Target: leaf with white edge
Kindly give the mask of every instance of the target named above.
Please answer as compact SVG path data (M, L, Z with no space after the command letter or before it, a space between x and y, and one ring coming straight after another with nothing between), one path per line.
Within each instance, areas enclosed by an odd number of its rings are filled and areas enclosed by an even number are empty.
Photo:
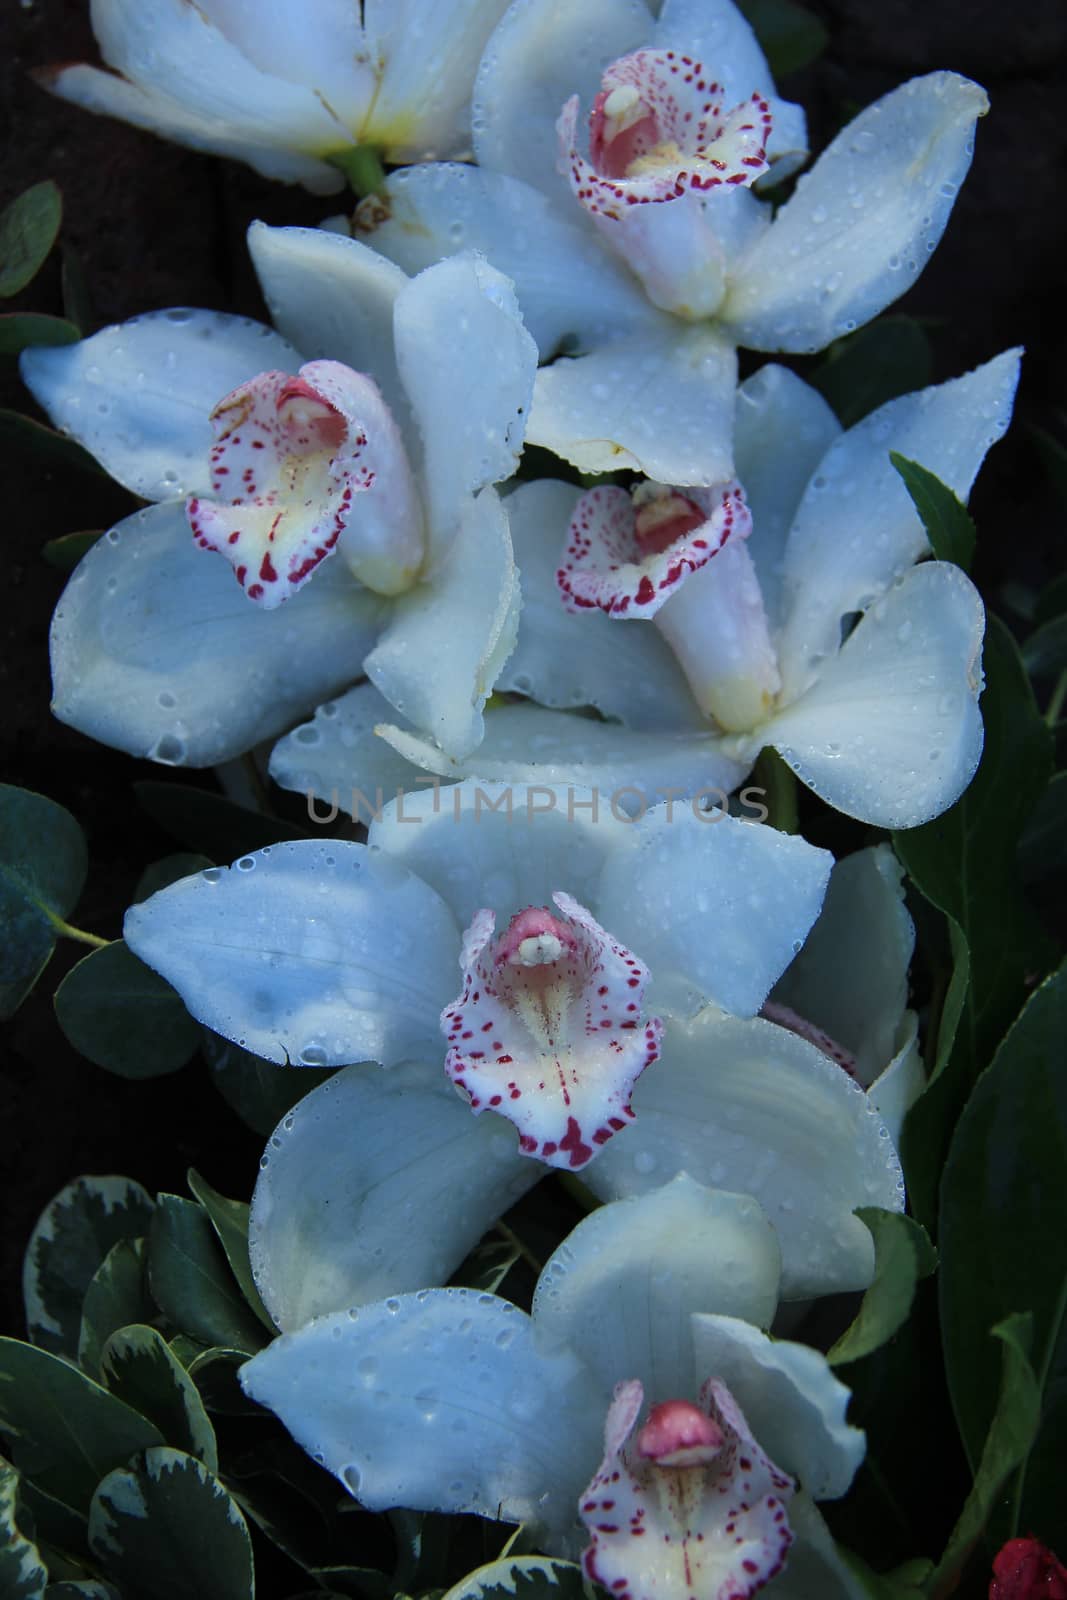
M101 1373L109 1391L155 1423L167 1442L198 1457L212 1471L218 1471L218 1452L214 1433L196 1386L156 1328L136 1324L116 1331L108 1340L101 1357Z
M989 1337L999 1340L1002 1346L1001 1378L999 1395L975 1474L973 1486L933 1577L929 1581L928 1592L934 1595L953 1593L961 1573L992 1515L998 1508L1007 1479L1025 1462L1041 1423L1041 1391L1030 1362L1032 1319L1029 1313L1015 1313L991 1329Z
M856 1360L874 1351L891 1338L909 1315L918 1282L936 1268L937 1255L924 1229L908 1215L864 1206L856 1214L872 1234L875 1250L875 1274L854 1320L826 1354L830 1365L839 1365Z
M239 1286L249 1306L273 1336L275 1327L261 1300L253 1278L249 1258L248 1241L250 1208L248 1203L226 1198L217 1191L191 1167L186 1177L191 1192L207 1213Z
M62 220L62 197L54 182L46 180L24 191L0 213L0 297L9 298L21 292L34 278L54 245Z
M101 1356L106 1342L114 1332L129 1325L149 1322L155 1314L155 1308L148 1294L145 1279L145 1239L120 1239L111 1249L93 1276L83 1300L77 1353L79 1365L92 1376L98 1376Z
M115 1470L98 1486L90 1514L90 1543L97 1558L126 1594L149 1595L155 1600L186 1600L193 1594L200 1600L252 1600L254 1585L252 1546L246 1523L233 1497L203 1464L191 1456L169 1448L148 1449L143 1462L131 1470Z
M160 1194L149 1237L149 1279L152 1293L164 1315L180 1330L212 1347L218 1345L254 1352L265 1343L263 1328L246 1304L232 1276L207 1214L199 1205L170 1194Z
M974 556L977 535L972 517L955 492L925 467L892 450L889 458L900 475L922 519L935 559L953 562L969 572Z
M7 785L0 785L0 1017L10 1016L32 988L54 950L58 930L80 896L87 869L86 841L78 823L67 810L41 795Z
M141 1450L163 1443L161 1435L154 1425L60 1357L13 1339L0 1337L0 1430L12 1436L15 1467L44 1491L72 1508L85 1510L101 1477Z
M155 1205L141 1186L127 1177L85 1177L75 1179L56 1195L38 1219L27 1246L23 1268L23 1293L29 1338L44 1349L72 1357L77 1356L83 1300L97 1270L116 1242L139 1237L147 1231Z
M152 1078L175 1072L185 1065L196 1051L200 1030L173 987L138 959L121 939L88 954L65 976L54 997L57 1020L67 1040L87 1059L118 1076L137 1079Z
M19 1473L0 1458L0 1595L5 1600L42 1600L48 1579L48 1572L35 1543L19 1527Z
M475 1570L446 1592L442 1600L502 1600L506 1596L519 1600L582 1600L584 1593L582 1569L576 1564L539 1556L515 1556L497 1560Z

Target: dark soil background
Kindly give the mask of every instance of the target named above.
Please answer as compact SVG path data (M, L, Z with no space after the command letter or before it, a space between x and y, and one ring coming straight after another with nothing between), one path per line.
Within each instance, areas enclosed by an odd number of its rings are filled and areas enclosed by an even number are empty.
M988 463L972 501L980 533L979 580L992 604L1003 612L1010 579L1038 588L1062 569L1063 519L1029 429L1034 423L1067 442L1063 303L1067 224L1063 193L1067 168L1067 9L1062 0L957 0L807 0L830 29L830 47L819 63L784 84L808 108L815 150L857 109L912 75L949 66L987 86L994 109L979 128L976 157L943 241L918 284L896 308L934 322L935 379L950 378L1018 342L1028 347L1015 427ZM264 315L242 240L249 220L314 225L332 204L261 180L245 168L185 152L125 126L90 116L49 97L30 77L31 68L68 59L96 59L85 0L8 0L0 19L1 204L41 178L55 178L66 202L62 237L81 260L98 326L158 307L186 304ZM41 987L8 1028L0 1091L4 1183L0 1268L0 1331L23 1334L19 1276L22 1250L37 1213L61 1185L79 1172L128 1173L152 1189L184 1190L184 1171L191 1162L224 1192L248 1196L261 1146L211 1090L202 1064L151 1082L123 1082L86 1063L67 1046L52 1017L50 992L83 949L67 945L58 952ZM4 781L41 791L70 808L87 828L92 866L76 921L113 937L143 865L178 848L137 806L131 785L162 770L105 749L50 719L47 644L48 619L64 580L39 554L44 541L78 529L106 526L131 509L127 496L100 478L49 472L31 458L5 461L6 515L0 699ZM13 308L60 312L59 252ZM0 404L33 411L11 362L0 357ZM174 782L211 783L206 776L167 773Z

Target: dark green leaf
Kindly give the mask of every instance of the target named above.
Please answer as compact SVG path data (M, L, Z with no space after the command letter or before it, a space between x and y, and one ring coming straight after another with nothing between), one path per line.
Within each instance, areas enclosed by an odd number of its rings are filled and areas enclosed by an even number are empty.
M1049 433L1041 428L1031 425L1029 429L1036 443L1048 476L1063 506L1067 509L1067 448Z
M20 1528L18 1517L19 1473L5 1461L0 1460L0 1600L43 1600L48 1573L37 1546Z
M107 476L104 470L91 454L70 437L33 418L7 408L0 408L0 446L31 456L47 469L52 467L90 472L101 477Z
M58 1499L46 1494L39 1486L23 1479L20 1485L20 1503L33 1521L35 1539L39 1544L52 1577L63 1576L59 1572L60 1557L83 1568L89 1557L86 1516L73 1510Z
M574 1563L537 1556L515 1556L492 1562L474 1571L448 1591L445 1600L583 1600L583 1585L581 1568Z
M1067 869L1067 772L1056 773L1039 799L1022 835L1019 848L1019 870L1024 882L1038 884Z
M141 1450L163 1443L156 1427L60 1357L14 1339L0 1338L0 1429L14 1437L15 1466L46 1492L77 1510L87 1508L97 1484L103 1475Z
M189 1375L195 1383L207 1410L225 1415L243 1416L262 1415L262 1408L245 1396L237 1377L238 1370L249 1359L244 1352L220 1347L213 1347L205 1350L201 1348L188 1365Z
M956 1415L970 1461L976 1462L991 1426L997 1361L983 1331L1012 1313L1027 1311L1033 1318L1032 1358L1046 1412L1039 1445L1025 1473L1020 1496L1022 1528L1054 1544L1062 1533L1056 1522L1062 1511L1062 1469L1055 1460L1067 1447L1067 1272L1067 1194L1061 1176L1067 1169L1067 1075L1063 1070L1063 1042L1067 1034L1067 966L1048 979L1032 997L973 1092L953 1138L943 1178L941 1218L942 1270L940 1285L945 1362Z
M1067 572L1052 580L1042 591L1038 597L1032 613L1032 619L1036 626L1067 613Z
M883 317L837 342L812 376L813 385L825 396L844 427L849 429L878 407L899 396L928 387L932 376L932 353L926 331L912 317Z
M161 1600L250 1600L254 1592L252 1549L247 1527L235 1500L199 1460L175 1450L160 1448L147 1451L144 1461L132 1470L112 1472L99 1486L90 1513L90 1541L95 1554L124 1593Z
M238 1284L249 1306L273 1337L277 1330L259 1295L251 1270L248 1247L249 1204L222 1196L193 1169L189 1169L187 1180L191 1192L207 1213Z
M47 542L42 548L41 554L47 562L58 570L64 572L71 572L102 535L102 530L89 530L62 536Z
M935 1270L937 1257L924 1229L910 1217L872 1207L858 1209L856 1214L872 1234L875 1250L875 1273L855 1319L828 1352L827 1359L833 1366L854 1361L876 1350L897 1332L909 1315L918 1281Z
M23 1284L27 1325L30 1339L47 1350L77 1358L83 1301L95 1274L114 1244L121 1240L136 1238L148 1230L154 1204L142 1186L125 1177L85 1177L77 1178L54 1197L36 1223L25 1254Z
M201 1049L212 1071L215 1084L224 1099L247 1126L265 1138L271 1134L285 1115L299 1100L334 1074L331 1069L302 1068L298 1072L263 1059L205 1029L201 1030Z
M213 1473L219 1469L215 1434L195 1384L155 1328L141 1325L126 1327L115 1332L106 1343L101 1360L102 1376L109 1390L156 1425L166 1442L199 1458Z
M118 940L85 956L67 975L54 995L56 1017L65 1036L78 1051L100 1067L125 1078L151 1078L175 1072L196 1053L200 1031L174 989L130 951L124 941Z
M194 852L182 852L170 855L149 865L139 878L134 894L134 903L141 903L155 893L186 877L200 872L213 866L213 861L208 857Z
M1056 676L1067 668L1067 614L1061 614L1043 623L1026 640L1022 648L1024 666L1033 677Z
M775 78L780 78L815 61L825 50L828 37L825 27L818 18L794 0L739 0L739 7L756 34Z
M45 1600L122 1600L118 1590L109 1584L93 1580L74 1581L70 1580L50 1585L45 1592Z
M231 1274L208 1217L200 1206L170 1194L159 1195L149 1241L149 1277L153 1296L165 1315L178 1329L208 1345L239 1349L251 1355L266 1343L262 1327L245 1302Z
M934 1575L928 1581L928 1593L937 1600L954 1592L959 1575L992 1516L1005 1483L1026 1459L1040 1420L1040 1392L1029 1360L1031 1320L1027 1313L1010 1316L991 1330L991 1336L1001 1342L1001 1376L999 1396L989 1427L971 1491Z
M31 187L9 204L0 215L0 297L9 298L21 292L34 278L50 252L58 234L62 218L62 197L54 182L47 180Z
M66 917L80 897L87 869L87 852L82 830L69 812L45 797L26 790L0 784L0 1017L11 1016L33 985L54 950L58 921Z
M161 827L189 849L203 852L218 862L229 862L241 855L284 840L308 836L308 831L240 806L221 795L181 784L148 780L135 783L134 789L141 806Z
M913 1560L887 1574L876 1574L854 1553L838 1544L838 1552L846 1565L860 1584L868 1600L922 1600L925 1593L924 1585L933 1569L933 1563L924 1559Z
M976 530L969 512L951 489L925 467L894 452L890 452L890 459L903 481L922 519L930 545L936 559L955 563L966 571L970 570L976 543Z
M25 349L36 346L52 346L67 345L78 341L80 336L77 327L64 319L38 313L25 312L0 314L0 355L18 355Z
M972 1085L1022 1001L1033 976L1047 969L1049 953L1021 896L1016 874L1016 845L1035 800L1047 783L1051 761L1049 731L1038 713L1013 640L1001 623L990 617L985 652L986 689L981 702L985 725L985 750L976 778L955 806L929 824L893 835L896 852L921 894L956 923L957 966L964 942L970 954L970 982L959 1015L950 1057L939 1078L914 1107L905 1124L902 1152L914 1212L929 1229L936 1217L936 1191L950 1131Z
M65 243L62 250L61 287L64 314L78 329L83 338L92 333L94 319L88 283L80 256L71 245Z
M78 1363L93 1377L99 1377L100 1360L106 1340L119 1328L146 1322L154 1315L145 1280L145 1240L140 1238L121 1240L114 1245L97 1270L87 1290L83 1301L78 1346Z

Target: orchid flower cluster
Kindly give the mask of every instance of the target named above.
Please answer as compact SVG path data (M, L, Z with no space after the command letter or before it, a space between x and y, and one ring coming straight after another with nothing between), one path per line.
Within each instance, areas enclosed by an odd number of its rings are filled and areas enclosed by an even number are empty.
M890 454L917 461L963 499L1011 415L1019 353L881 406L848 430L793 367L770 360L738 382L738 350L808 356L870 321L914 281L945 229L987 101L979 86L946 71L908 82L856 116L782 199L808 155L804 112L780 98L755 35L730 0L470 0L250 5L234 0L94 0L93 19L106 68L67 65L49 78L56 94L325 194L388 162L352 214L314 229L252 225L248 247L274 326L206 310L165 309L23 359L24 379L49 415L145 504L88 551L56 608L51 638L56 715L96 740L169 766L214 766L245 754L335 818L376 794L368 834L284 842L181 880L128 912L126 941L215 1033L279 1067L338 1069L294 1107L268 1142L251 1208L251 1266L279 1339L242 1369L242 1384L366 1507L463 1511L526 1524L528 1537L623 1600L830 1600L862 1593L814 1504L846 1493L865 1448L825 1356L785 1337L813 1299L869 1286L875 1249L857 1208L905 1208L897 1139L924 1080L907 980L914 933L887 843L841 858L757 819L755 763L769 749L831 808L877 828L911 828L944 812L968 786L981 754L982 601L961 568L937 559ZM556 1174L591 1211L544 1265L529 1314L497 1295L448 1285L483 1235L523 1194ZM557 470L532 469L527 444L558 457Z

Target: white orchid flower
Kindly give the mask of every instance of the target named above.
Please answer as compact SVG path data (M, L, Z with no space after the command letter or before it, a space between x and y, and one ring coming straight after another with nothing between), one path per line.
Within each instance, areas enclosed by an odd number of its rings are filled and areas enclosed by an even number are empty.
M975 121L989 105L981 87L947 71L912 80L865 110L839 134L777 213L751 186L791 171L807 149L803 113L777 98L767 63L746 20L729 0L666 0L662 7L634 0L514 0L486 47L474 94L474 143L479 166L425 165L398 172L355 213L354 230L410 272L461 248L477 247L511 277L544 362L564 354L539 373L528 437L590 473L630 467L663 484L713 486L734 473L730 443L737 345L765 351L814 352L871 319L912 285L938 241L970 163ZM577 128L589 113L588 154Z
M128 912L125 935L136 953L173 983L197 1019L257 1053L280 1063L354 1064L302 1100L269 1142L253 1205L251 1247L262 1295L285 1330L328 1310L448 1279L488 1226L551 1166L576 1171L600 1199L645 1193L686 1169L694 1178L758 1197L782 1239L785 1291L792 1299L867 1284L874 1260L869 1233L851 1213L862 1204L903 1205L899 1164L882 1123L855 1082L810 1042L755 1015L815 921L831 864L826 853L766 827L667 803L632 823L593 791L473 783L401 797L372 824L367 845L299 840L182 881ZM485 942L492 916L504 933Z
M644 794L690 795L712 784L729 790L744 781L761 749L775 747L802 780L836 810L890 829L917 826L950 807L970 782L982 750L980 659L985 617L979 594L958 566L931 560L923 523L889 456L894 451L922 463L965 499L987 451L1007 429L1018 375L1019 351L1008 351L969 375L889 402L844 433L819 394L785 369L770 364L740 386L737 397L737 455L745 505L735 489L634 491L601 486L584 494L550 479L518 487L505 502L523 576L524 609L517 645L496 685L536 701L490 712L485 742L473 758L452 759L360 689L276 750L273 770L284 784L314 768L317 788L358 751L364 788L417 767L453 781L470 774L599 785L603 774ZM610 723L563 714L576 706L594 706ZM388 741L395 753L378 755L368 729Z
M242 160L267 177L301 183L320 195L340 190L345 180L335 164L358 146L371 146L392 162L466 157L470 152L470 95L477 64L487 38L505 9L506 0L368 0L360 6L345 0L272 0L268 5L233 0L91 0L92 25L108 72L87 64L66 65L38 75L48 89L87 110L114 116L183 145Z
M324 1316L274 1342L240 1370L245 1393L277 1413L299 1443L370 1510L407 1506L524 1522L547 1554L582 1558L587 1576L634 1600L687 1600L693 1595L745 1598L762 1591L778 1600L858 1600L861 1591L837 1553L813 1501L844 1495L864 1455L864 1434L844 1421L849 1395L817 1351L765 1335L778 1292L775 1234L753 1200L701 1187L683 1174L652 1194L606 1206L583 1221L545 1264L529 1316L504 1299L463 1289L428 1289ZM653 1408L635 1438L646 1396Z
M512 473L520 454L537 356L506 279L473 254L442 263L413 279L362 245L321 231L256 225L249 231L252 257L279 331L236 317L184 309L152 313L67 347L30 349L23 357L24 378L55 423L81 441L124 486L156 503L115 527L83 558L57 608L52 629L54 709L60 719L106 743L171 764L220 763L277 733L365 672L395 706L445 748L466 752L482 737L481 709L515 637L520 593L505 514L491 485Z

